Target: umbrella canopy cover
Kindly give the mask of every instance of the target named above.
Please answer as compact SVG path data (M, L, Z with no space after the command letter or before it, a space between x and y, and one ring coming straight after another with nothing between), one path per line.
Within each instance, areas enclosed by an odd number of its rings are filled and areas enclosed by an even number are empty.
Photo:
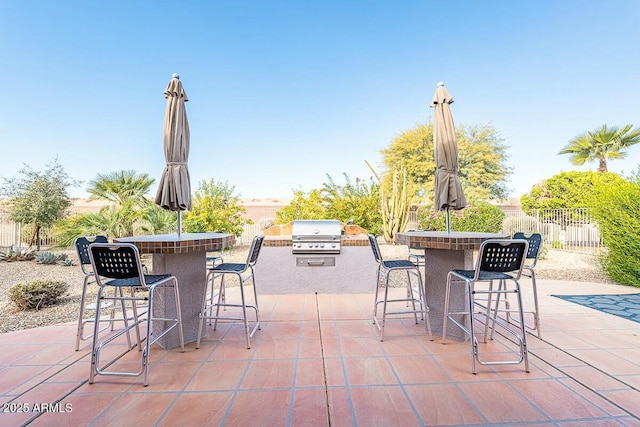
M192 210L190 177L187 165L190 143L190 136L189 125L186 113L185 103L188 99L178 75L174 74L164 93L167 103L164 124L164 131L163 142L166 165L161 178L155 200L156 204L167 210L177 211Z
M432 101L432 106L435 110L433 122L433 138L436 167L435 180L435 192L434 207L439 210L451 209L458 210L464 208L467 204L458 175L458 153L454 122L450 107L453 100L441 81L438 85Z

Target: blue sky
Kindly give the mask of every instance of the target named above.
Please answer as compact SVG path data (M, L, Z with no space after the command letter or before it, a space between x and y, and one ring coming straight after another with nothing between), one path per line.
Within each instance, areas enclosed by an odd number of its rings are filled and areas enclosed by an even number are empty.
M68 175L85 183L70 191L71 197L84 197L87 182L99 174L131 168L159 180L164 164L162 137L165 102L163 91L174 72L179 73L190 100L187 105L191 133L190 172L194 189L200 180L228 181L242 198L291 198L295 189L320 188L328 173L340 184L346 172L351 179L371 177L365 159L381 170L381 152L398 134L432 118L429 105L438 81L443 81L455 100L452 109L456 124L493 125L508 144L508 165L514 170L508 185L515 197L529 191L534 184L563 170L596 170L596 163L578 169L557 152L574 136L602 125L640 124L640 4L637 0L491 1L283 1L67 1L5 0L0 3L0 62L2 66L4 102L0 103L0 177L16 177L24 163L39 171L57 157ZM609 162L610 171L629 173L640 165L640 146L634 146L625 160Z

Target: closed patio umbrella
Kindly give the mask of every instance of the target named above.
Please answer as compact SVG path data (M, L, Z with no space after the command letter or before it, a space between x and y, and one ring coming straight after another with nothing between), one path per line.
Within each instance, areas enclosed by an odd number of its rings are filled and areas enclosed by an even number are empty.
M156 196L155 203L165 209L178 212L178 235L181 235L181 211L192 209L190 177L187 165L190 142L190 135L185 103L188 99L178 75L174 73L164 93L167 103L165 115L163 142L166 165L161 178Z
M432 107L434 108L433 133L434 152L436 165L434 207L439 210L446 210L446 216L447 232L450 232L450 209L458 210L464 208L467 204L458 175L458 153L454 122L450 107L453 100L442 82L439 82L432 101Z

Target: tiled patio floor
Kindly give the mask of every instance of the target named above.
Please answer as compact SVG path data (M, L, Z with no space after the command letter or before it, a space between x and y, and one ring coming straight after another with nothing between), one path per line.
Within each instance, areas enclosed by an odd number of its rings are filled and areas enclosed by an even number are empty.
M262 330L257 331L252 349L245 349L241 326L227 324L209 332L200 349L188 343L185 353L153 347L149 387L142 387L142 378L98 377L93 385L88 384L89 362L89 340L75 353L75 325L67 324L0 335L0 402L5 413L0 414L0 425L105 425L348 426L513 425L540 426L640 426L640 324L576 305L550 296L556 294L630 293L638 290L610 285L539 280L543 340L528 334L531 373L525 373L522 365L479 367L477 376L471 373L470 343L453 342L443 345L437 336L430 342L422 324L417 325L409 319L388 320L385 341L380 343L377 331L370 320L373 295L278 295L261 297ZM499 356L512 344L500 336L486 347ZM136 350L120 358L120 364L135 360L140 354Z

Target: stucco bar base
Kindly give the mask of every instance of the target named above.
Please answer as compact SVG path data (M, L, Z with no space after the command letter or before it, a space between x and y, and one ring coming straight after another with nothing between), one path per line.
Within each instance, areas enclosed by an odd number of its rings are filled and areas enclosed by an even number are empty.
M452 269L460 269L462 265L466 269L473 269L473 250L455 250L427 249L425 251L425 283L427 303L430 309L430 320L434 335L442 334L443 328L444 310L447 275ZM450 305L450 311L462 311L467 306L465 284L453 282L451 290ZM465 340L465 332L449 321L447 327L447 338L455 339L460 341Z
M372 254L370 246L342 246L340 254L314 255L292 254L292 246L282 246L278 247L264 246L261 250L259 259L255 267L257 293L262 294L310 294L375 293L377 265ZM296 258L309 259L318 259L317 266L297 266ZM334 258L335 266L319 266L322 258Z
M206 272L204 267L206 263L206 251L172 254L152 254L153 274L163 274L168 273L172 274L177 278L179 286L183 328L185 343L196 341L199 323L199 315L206 284ZM157 288L154 295L154 316L172 318L176 316L173 290ZM159 340L160 346L166 349L179 347L179 337L178 332L175 328ZM163 326L160 326L160 322L155 322L158 324L153 326L153 333L155 334L162 330Z

